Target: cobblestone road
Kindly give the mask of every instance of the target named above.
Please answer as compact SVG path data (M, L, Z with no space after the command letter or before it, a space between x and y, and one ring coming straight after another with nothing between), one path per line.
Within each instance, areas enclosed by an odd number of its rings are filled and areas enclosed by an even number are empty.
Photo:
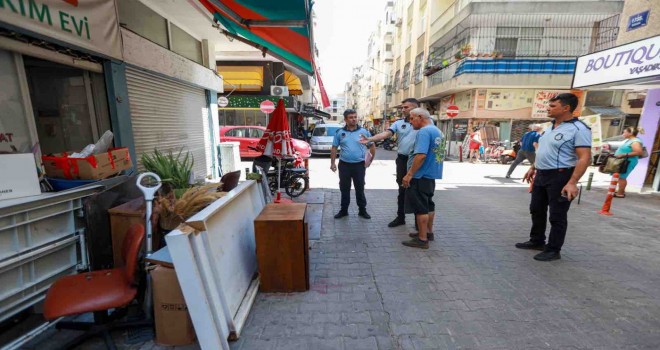
M569 229L561 260L548 263L533 261L534 252L515 249L513 244L527 239L530 225L528 210L529 195L524 187L497 186L493 187L450 186L437 192L436 240L428 251L408 248L400 244L412 227L411 216L407 226L391 229L386 226L395 211L395 190L368 189L367 194L372 221L359 218L353 203L349 217L337 220L332 217L339 207L338 190L327 190L321 240L313 245L310 253L312 290L308 293L259 295L240 341L232 344L233 349L595 349L658 349L660 345L660 231L660 201L657 196L630 195L625 200L614 202L614 218L596 214L605 195L603 188L584 193L580 206L574 204L569 214Z

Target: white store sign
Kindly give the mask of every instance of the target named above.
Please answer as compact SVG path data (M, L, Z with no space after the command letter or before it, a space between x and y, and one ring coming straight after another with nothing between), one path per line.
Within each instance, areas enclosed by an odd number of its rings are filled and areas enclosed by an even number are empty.
M573 88L580 88L595 85L660 75L660 35L610 49L579 57L577 61L573 83Z
M25 29L39 34L48 37L117 59L122 59L121 46L115 1L111 0L0 0L0 22L4 22L19 28Z

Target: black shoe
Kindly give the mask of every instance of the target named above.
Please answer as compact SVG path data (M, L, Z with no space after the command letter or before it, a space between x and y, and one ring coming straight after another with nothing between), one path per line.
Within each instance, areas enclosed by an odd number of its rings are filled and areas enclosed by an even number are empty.
M347 210L341 210L333 217L336 219L338 219L343 217L348 216L348 214Z
M426 241L422 241L418 239L420 238L414 238L408 241L403 241L402 244L409 247L419 248L423 249L427 249L429 248L429 244L428 240Z
M405 225L405 217L401 217L399 216L396 218L388 224L388 227L393 228L391 227L396 227L401 225Z
M360 210L358 214L358 216L359 216L366 219L371 219L371 217L367 212L366 210Z
M545 244L543 243L528 241L526 242L522 243L517 243L516 242L515 247L521 249L538 250L543 251L545 248Z
M505 177L505 178L509 179L511 176L507 174Z
M550 261L557 260L561 259L560 253L557 251L544 251L534 256L534 259L538 261Z
M427 236L428 241L434 241L434 233L428 231ZM418 232L412 232L414 233L409 233L409 237L414 238L420 237Z

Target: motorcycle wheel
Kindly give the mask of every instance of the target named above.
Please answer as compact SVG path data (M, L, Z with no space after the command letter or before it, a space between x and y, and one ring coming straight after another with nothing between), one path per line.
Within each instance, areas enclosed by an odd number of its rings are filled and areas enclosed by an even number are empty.
M293 175L289 180L286 186L285 185L285 190L286 194L293 198L295 198L301 195L305 192L308 185L308 181L309 181L307 177L302 175Z

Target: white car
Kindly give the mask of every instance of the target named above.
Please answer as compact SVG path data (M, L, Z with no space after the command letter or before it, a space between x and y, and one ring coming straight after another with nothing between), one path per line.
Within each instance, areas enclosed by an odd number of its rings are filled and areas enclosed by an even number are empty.
M313 130L311 136L310 143L311 151L312 155L329 155L331 152L333 140L335 135L337 131L343 128L343 125L339 124L317 124Z

